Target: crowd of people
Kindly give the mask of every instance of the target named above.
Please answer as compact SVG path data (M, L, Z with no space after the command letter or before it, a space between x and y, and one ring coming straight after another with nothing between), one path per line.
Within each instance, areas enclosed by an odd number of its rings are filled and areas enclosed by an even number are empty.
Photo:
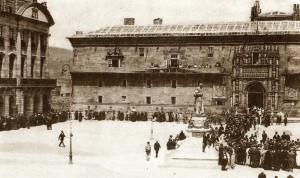
M289 132L284 132L280 136L277 131L273 136L269 135L264 131L260 134L259 128L256 124L264 124L264 122L260 122L257 111L253 110L248 114L226 114L226 123L224 128L222 124L219 128L212 129L212 134L217 136L220 144L219 151L219 164L222 170L234 169L235 164L252 166L254 168L260 167L269 170L279 171L280 169L292 172L295 167L298 167L296 160L297 155L296 150L300 147L300 143L299 139L295 140L292 140ZM263 116L260 118L271 118L268 116ZM280 124L280 119L278 116L277 123ZM251 129L253 133L249 135ZM210 140L208 137L206 140Z
M4 116L0 118L0 131L16 130L22 128L26 128L30 129L30 127L35 126L46 125L48 130L52 129L52 124L54 124L58 122L64 122L68 120L68 112L64 111L57 111L51 110L50 112L46 113L37 113L30 116L27 116L20 114L16 116Z

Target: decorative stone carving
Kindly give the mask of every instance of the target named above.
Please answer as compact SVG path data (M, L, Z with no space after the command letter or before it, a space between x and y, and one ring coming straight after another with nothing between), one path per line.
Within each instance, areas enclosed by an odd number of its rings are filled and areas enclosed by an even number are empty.
M226 96L226 86L224 85L213 85L213 98L225 98Z
M287 87L286 86L285 91L286 98L291 99L298 99L298 90L297 90L293 88Z

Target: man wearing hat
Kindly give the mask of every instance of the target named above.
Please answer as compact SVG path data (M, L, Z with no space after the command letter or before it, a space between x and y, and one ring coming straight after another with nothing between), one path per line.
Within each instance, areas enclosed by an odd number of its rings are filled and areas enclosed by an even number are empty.
M158 141L156 141L156 143L154 145L154 149L156 153L156 157L157 159L158 155L159 150L161 147Z
M63 143L65 136L65 135L63 131L61 131L61 133L58 138L60 141L60 142L59 146L60 148L62 143L63 147L65 147L64 142Z

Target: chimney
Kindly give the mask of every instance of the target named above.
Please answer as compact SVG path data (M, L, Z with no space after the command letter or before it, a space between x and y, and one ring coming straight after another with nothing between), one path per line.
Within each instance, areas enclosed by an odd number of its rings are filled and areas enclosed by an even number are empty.
M81 31L76 31L76 36L82 36L83 34L83 32Z
M135 19L133 18L124 18L124 25L134 25L135 21Z
M45 7L47 7L47 2L42 2L41 4Z
M162 21L164 21L160 18L155 18L157 19L153 19L153 25L162 25Z

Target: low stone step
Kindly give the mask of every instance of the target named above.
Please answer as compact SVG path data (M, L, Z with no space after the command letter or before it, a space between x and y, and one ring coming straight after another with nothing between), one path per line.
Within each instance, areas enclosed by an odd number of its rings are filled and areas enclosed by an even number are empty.
M167 167L185 168L193 168L210 169L221 169L221 168L218 164L218 160L205 160L197 159L199 160L191 159L171 159L161 164L160 167L164 167L169 168Z

